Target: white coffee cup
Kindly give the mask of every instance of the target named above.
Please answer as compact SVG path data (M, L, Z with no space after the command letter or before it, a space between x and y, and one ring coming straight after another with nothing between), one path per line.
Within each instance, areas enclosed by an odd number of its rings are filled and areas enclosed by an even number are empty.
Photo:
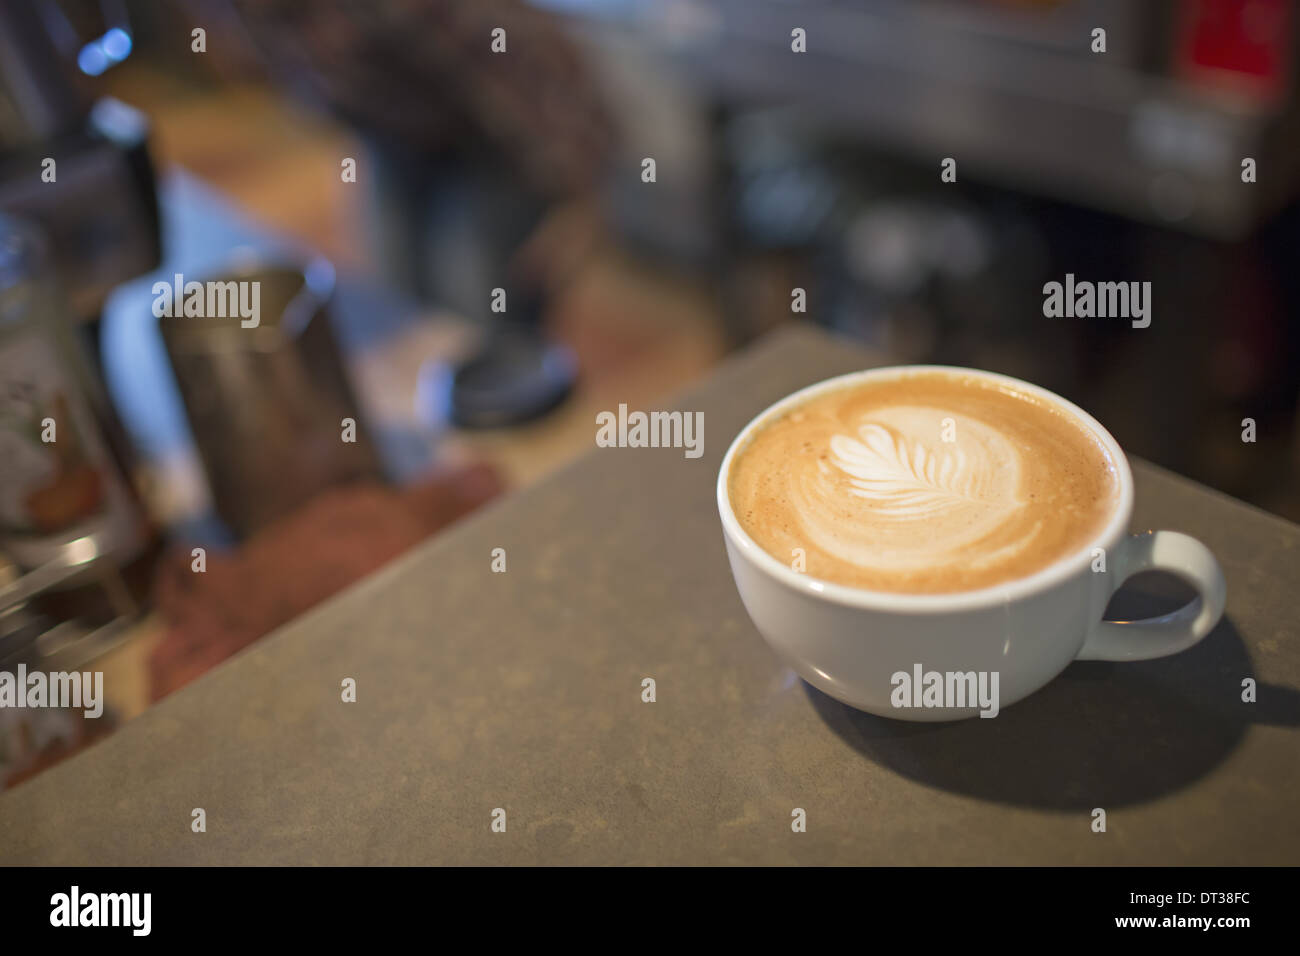
M1114 438L1086 412L1047 390L1006 376L977 370L932 366L909 366L875 369L836 377L796 392L764 410L740 431L722 460L716 494L729 560L741 599L758 630L773 649L811 685L850 706L882 716L915 721L954 720L991 710L968 697L966 706L926 706L909 686L918 675L998 675L988 683L998 692L993 713L1039 690L1074 660L1132 661L1163 657L1187 649L1205 637L1223 615L1226 589L1221 569L1211 552L1196 539L1171 530L1128 535L1134 495L1130 466ZM1116 462L1120 494L1103 531L1079 550L1026 577L985 589L947 594L907 594L878 592L822 581L796 571L763 550L740 525L729 500L727 476L733 460L757 429L818 394L860 383L886 380L917 371L946 372L993 381L1045 399L1072 415L1098 438ZM1103 621L1109 599L1126 579L1145 570L1167 571L1190 584L1200 595L1185 607L1162 617L1130 622ZM1103 549L1105 571L1096 570L1098 549Z

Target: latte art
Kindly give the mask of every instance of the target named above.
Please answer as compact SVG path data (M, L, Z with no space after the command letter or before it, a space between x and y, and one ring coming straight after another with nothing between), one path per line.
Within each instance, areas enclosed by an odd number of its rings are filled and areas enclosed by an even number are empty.
M804 526L814 543L842 560L866 568L924 567L937 561L951 561L1003 524L1023 504L1017 496L1020 472L1017 451L1006 440L978 421L940 409L892 408L882 410L859 427L856 438L834 433L829 439L830 465L820 461L814 480L797 488ZM846 525L841 519L848 502L825 507L845 494L864 499L860 522ZM955 440L947 444L940 439L940 424L946 417L952 424ZM1008 546L1027 545L1036 529L1030 525L1023 539Z
M747 532L774 557L794 566L802 552L808 575L874 589L928 592L977 588L1033 572L1095 536L1111 511L1117 487L1113 465L1096 439L1059 409L1031 397L1006 393L978 378L931 372L829 392L814 398L757 432L732 466L729 485L735 510Z
M956 437L950 444L923 437L935 431L935 420L943 411L919 409L886 409L859 428L857 439L835 434L829 441L834 465L850 477L851 493L875 502L880 513L902 516L932 517L947 508L982 504L1004 509L1019 503L1010 490L1019 482L1015 451L1004 439L974 420L947 416ZM1015 473L1006 474L1000 463L1009 464ZM896 427L881 423L893 419Z

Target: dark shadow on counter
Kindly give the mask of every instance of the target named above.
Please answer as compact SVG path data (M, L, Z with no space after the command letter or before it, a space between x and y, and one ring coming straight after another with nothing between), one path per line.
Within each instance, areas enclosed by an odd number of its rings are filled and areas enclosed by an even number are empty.
M1259 683L1256 703L1242 702L1242 679L1255 676L1245 647L1232 621L1226 617L1206 639L1181 655L1134 663L1076 662L1039 692L1001 711L996 718L943 723L911 723L878 717L847 707L806 684L805 691L827 726L864 756L911 779L944 790L1013 805L1067 811L1117 807L1152 800L1187 786L1214 769L1233 751L1253 724L1300 727L1300 690ZM1170 611L1172 605L1165 587L1143 593L1129 586L1116 596L1107 616L1113 619L1136 619Z

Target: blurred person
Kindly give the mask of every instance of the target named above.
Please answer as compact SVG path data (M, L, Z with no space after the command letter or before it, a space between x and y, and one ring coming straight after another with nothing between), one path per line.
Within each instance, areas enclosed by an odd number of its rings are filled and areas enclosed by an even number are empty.
M424 300L444 304L471 318L487 319L492 288L507 289L507 317L530 328L538 322L545 291L546 267L536 254L520 254L548 212L562 205L589 213L575 218L590 225L596 221L592 198L613 150L614 128L574 46L551 15L514 0L376 0L362 4L343 0L194 0L199 9L229 5L272 74L301 95L328 108L358 132L367 150L359 163L358 178L370 191L369 215L376 264L385 279Z

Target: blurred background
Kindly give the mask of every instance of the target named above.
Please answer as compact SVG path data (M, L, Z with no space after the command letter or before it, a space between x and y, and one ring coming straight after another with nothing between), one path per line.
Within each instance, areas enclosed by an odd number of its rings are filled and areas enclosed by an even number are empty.
M104 670L109 710L96 722L62 711L0 711L0 781L11 785L91 741L248 644L502 492L529 485L591 447L597 410L655 407L737 348L783 322L807 321L875 347L891 361L971 365L1013 374L1053 389L1093 412L1130 452L1291 519L1300 521L1300 117L1296 72L1300 19L1288 0L910 0L373 0L367 3L276 0L0 0L0 668ZM1043 284L1077 279L1152 283L1152 323L1043 317ZM154 315L155 283L258 282L261 324ZM947 157L957 160L955 183L939 176Z

